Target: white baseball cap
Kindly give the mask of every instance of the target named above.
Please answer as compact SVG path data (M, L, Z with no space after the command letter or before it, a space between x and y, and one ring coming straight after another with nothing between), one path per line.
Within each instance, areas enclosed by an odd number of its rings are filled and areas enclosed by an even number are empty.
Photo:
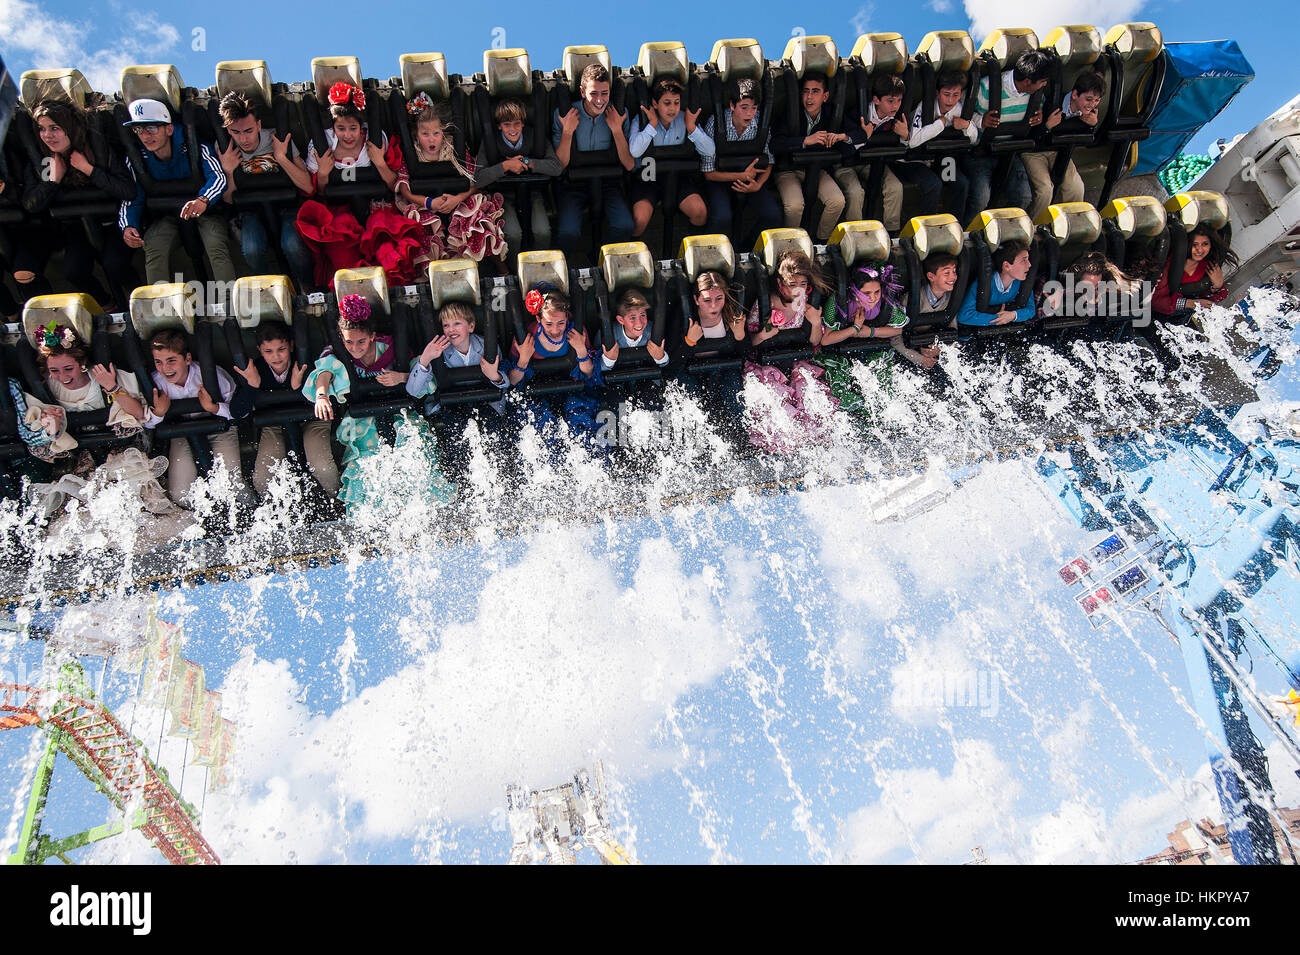
M136 125L167 125L173 123L169 110L163 103L153 99L141 98L131 102L128 107L129 119L123 125L128 127Z

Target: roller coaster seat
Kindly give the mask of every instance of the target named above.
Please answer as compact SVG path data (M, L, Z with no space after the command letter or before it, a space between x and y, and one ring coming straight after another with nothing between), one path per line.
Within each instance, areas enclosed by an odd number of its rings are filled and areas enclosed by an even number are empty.
M1021 55L1040 47L1036 32L1028 28L1002 28L993 30L985 39L976 55L982 66L982 82L987 81L990 111L1001 108L1002 96L1002 73L1013 69ZM979 148L984 151L1004 155L1030 150L1036 147L1037 130L1029 125L1028 120L1036 111L1043 110L1044 90L1031 94L1024 120L1016 122L1002 122L994 129L986 129L981 134ZM994 193L1005 179L1005 173L994 176ZM969 95L978 96L978 88Z
M435 102L446 102L450 107L452 127L450 135L454 155L463 156L470 150L474 130L459 75L448 75L445 57L439 52L401 54L399 58L400 77L394 78L385 98L388 109L385 114L389 135L399 141L409 177L410 189L415 194L433 196L464 191L468 188L468 181L450 161L423 162L418 157L412 132L412 115L408 110L409 101L423 93Z
M121 72L121 101L114 106L118 134L125 148L131 167L145 194L147 208L174 214L202 188L204 173L201 167L197 103L191 98L183 98L184 86L178 70L170 64L128 65ZM125 123L129 121L128 104L141 99L152 100L164 104L172 118L172 124L182 128L189 161L190 178L154 181L143 158L142 145ZM186 246L198 267L203 268L201 254L196 258L198 247L196 234L187 237Z
M808 233L802 228L780 228L766 230L761 233L754 248L753 295L758 305L760 326L767 324L771 309L771 295L777 266L782 256L789 251L801 252L813 261L817 261L814 245ZM782 330L758 346L766 360L782 360L809 356L812 352L809 327L806 323L800 327ZM809 298L809 305L820 307L822 303L820 294L814 289Z
M168 328L185 333L193 360L199 365L203 386L211 396L221 395L213 345L213 322L197 319L198 293L190 283L159 283L137 288L132 292L124 338L126 354L144 395L151 395L155 387L152 376L154 363L149 341L153 335ZM160 439L175 437L201 439L210 434L226 430L229 424L227 420L204 411L196 397L172 401L164 422L155 428L155 435ZM202 460L210 457L210 453L197 455Z
M1162 203L1152 196L1136 196L1113 200L1100 210L1105 238L1107 256L1114 265L1138 278L1147 278L1150 272L1162 269L1168 256L1170 236L1167 212Z
M79 292L36 296L29 299L23 309L21 323L23 333L16 346L18 366L24 388L37 399L49 404L54 402L39 371L39 359L36 351L42 343L43 329L51 323L69 328L79 342L93 352L96 332L103 328L103 314L93 297ZM100 361L100 356L96 355L92 362ZM100 353L105 354L102 341Z
M435 322L435 313L452 303L464 304L473 309L476 317L475 332L483 338L483 355L489 362L498 355L500 343L507 339L506 308L484 308L477 263L468 258L430 262L427 267L430 295L428 308L420 307L418 344L422 345L443 332L440 313ZM488 382L478 366L449 367L441 356L433 362L432 368L437 384L436 405L451 405L497 401L500 396L500 389Z
M896 33L874 33L859 36L848 60L844 88L845 101L843 115L851 129L869 114L872 97L872 84L879 75L902 76L906 90L912 77L907 48L902 36ZM878 204L885 161L904 158L908 150L891 128L883 128L858 149L851 162L855 164L868 164L872 166L866 186L870 207ZM914 88L905 95L899 110L900 117L907 119L916 100Z
M1057 281L1064 270L1084 253L1097 249L1103 244L1101 216L1096 209L1086 202L1069 202L1049 206L1036 221L1041 258L1038 275L1040 279L1050 282ZM1086 314L1070 314L1071 308L1058 309L1058 314L1044 317L1043 329L1049 333L1089 325L1093 316Z
M20 78L20 102L30 111L42 102L51 100L65 103L81 110L89 109L97 95L81 72L73 67L24 71Z
M951 341L956 339L956 318L971 277L972 259L964 234L955 216L945 213L915 217L904 224L899 240L908 294L908 325L904 333L904 341L908 344L930 344L936 340ZM924 264L929 257L938 254L949 254L957 259L957 280L946 308L937 312L923 311L921 307L927 279Z
M833 276L832 284L835 289L837 306L846 311L850 299L849 286L854 268L869 262L889 263L893 257L894 249L888 232L883 223L877 220L863 220L839 223L833 231L827 244ZM891 346L887 338L870 339L850 339L832 347L839 352L850 352L876 350Z
M976 283L976 307L982 313L998 312L999 306L990 305L990 297L993 287L993 255L1004 244L1014 241L1023 242L1029 246L1031 263L1028 275L1020 284L1016 298L1003 305L1010 310L1022 309L1032 300L1041 257L1041 243L1035 241L1035 227L1023 209L1009 207L985 210L967 228L974 251L973 274L972 280ZM963 336L982 338L1024 334L1032 323L1018 321L1003 325L979 325L958 323Z
M523 251L517 256L515 282L511 283L509 290L509 323L515 342L523 342L530 324L536 319L525 311L523 301L525 294L539 284L549 284L570 297L573 323L579 329L586 330L585 309L586 294L571 279L571 275L564 252L556 250ZM535 373L528 385L529 390L538 394L560 393L578 391L583 387L582 383L572 380L569 375L577 363L571 350L564 356L534 358L529 366Z
M1181 284L1183 267L1188 255L1189 235L1199 226L1207 226L1219 232L1227 242L1231 238L1231 227L1227 202L1220 193L1204 190L1192 190L1173 195L1165 203L1169 233L1169 248L1166 277L1173 289Z
M599 274L596 286L599 324L598 348L610 347L616 340L614 327L617 295L632 287L643 291L651 304L648 327L651 341L665 346L666 310L665 282L657 273L655 261L648 247L643 242L609 243L601 247L597 265ZM620 349L616 367L602 374L607 384L616 384L637 380L662 378L662 371L644 346Z

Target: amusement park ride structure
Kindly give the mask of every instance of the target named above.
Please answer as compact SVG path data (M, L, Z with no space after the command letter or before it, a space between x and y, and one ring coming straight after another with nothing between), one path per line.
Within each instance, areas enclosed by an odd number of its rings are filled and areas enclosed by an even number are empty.
M67 853L131 829L139 829L171 864L217 864L220 860L199 831L197 812L173 787L165 771L151 760L143 744L125 729L107 706L96 699L79 664L63 664L55 686L37 687L0 682L0 731L36 727L48 734L36 771L16 852L7 860L11 863L40 864L53 857L70 863ZM120 820L57 839L41 832L57 755L61 751L122 815Z
M545 789L526 791L518 785L508 785L506 792L512 844L509 861L511 865L540 861L556 864L577 864L576 853L582 846L581 840L594 849L605 865L634 865L639 863L613 836L607 820L603 763L597 762L592 773L584 768L575 774L572 781Z

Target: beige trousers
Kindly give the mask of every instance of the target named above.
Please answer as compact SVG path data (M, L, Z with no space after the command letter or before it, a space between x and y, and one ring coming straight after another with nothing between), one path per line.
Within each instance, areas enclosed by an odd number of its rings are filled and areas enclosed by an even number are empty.
M856 167L846 166L836 171L835 178L846 196L844 221L857 221L865 218L865 188L869 174L870 165ZM902 184L886 165L881 180L883 211L883 223L889 231L897 232L901 227L903 192Z
M188 441L182 438L172 438L169 445L168 492L174 502L189 507L189 490L197 476L197 468ZM208 436L215 457L223 461L237 487L246 491L247 484L241 471L237 427L232 423L228 430Z
M330 426L328 422L315 420L303 424L302 428L304 448L311 473L324 490L332 496L337 494L340 482L338 469L330 444ZM287 452L283 427L276 426L263 428L260 434L257 454L253 470L253 485L259 494L265 494L270 480L270 471L274 462L285 459Z
M1020 153L1020 156L1028 177L1032 193L1031 208L1026 210L1033 221L1053 202L1053 187L1051 175L1056 156L1054 151ZM1060 202L1082 201L1084 197L1084 185L1074 163L1070 162L1067 167L1059 189Z
M815 239L826 241L834 228L841 220L846 204L845 196L835 179L827 172L819 172L818 194L823 210L817 224ZM786 170L776 176L776 185L783 205L786 228L799 228L804 212L803 185L806 173L801 170Z

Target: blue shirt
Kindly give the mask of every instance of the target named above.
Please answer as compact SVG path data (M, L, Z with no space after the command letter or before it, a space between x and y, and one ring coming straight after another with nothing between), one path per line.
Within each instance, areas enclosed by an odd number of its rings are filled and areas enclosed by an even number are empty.
M572 148L581 151L603 151L613 147L612 133L603 113L594 117L589 115L582 100L576 100L573 105L579 118L577 127L573 133ZM552 131L552 141L555 148L559 148L563 134L559 109L553 112ZM623 132L626 139L630 126L630 119L625 115L623 122Z
M165 161L141 145L140 150L146 168L155 181L190 179L189 151L185 139L183 126L175 124L171 140L171 156ZM200 156L199 167L205 181L197 196L207 199L209 209L221 202L227 183L224 170L215 152L207 143L199 142ZM120 229L140 228L145 206L145 195L143 187L137 181L136 194L132 200L122 202L119 209L118 224ZM134 179L135 169L128 164Z
M980 312L976 307L976 300L978 292L978 283L971 283L958 315L958 323L963 324L985 326L992 325L995 314ZM1021 284L1019 280L1012 280L1008 289L1003 287L1000 272L995 272L992 277L989 299L989 306L1005 305L1015 299ZM1025 306L1014 310L1017 315L1016 322L1028 321L1034 317L1036 310L1032 295Z

